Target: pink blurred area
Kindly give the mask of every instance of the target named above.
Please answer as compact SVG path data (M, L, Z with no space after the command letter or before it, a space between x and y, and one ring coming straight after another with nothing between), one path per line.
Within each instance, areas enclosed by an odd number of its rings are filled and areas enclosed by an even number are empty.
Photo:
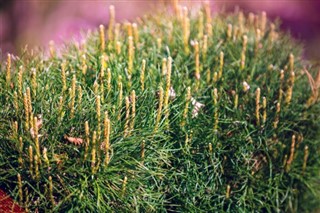
M115 5L117 21L132 20L136 17L150 12L164 3L170 4L171 0L83 0L0 0L0 47L3 53L8 52L18 53L26 44L30 47L47 45L50 40L54 40L58 44L64 41L80 35L79 31L97 27L100 23L107 25L109 16L109 5ZM237 5L246 12L257 12L266 11L269 17L273 19L279 16L282 20L282 28L291 32L295 37L304 41L306 45L305 51L307 57L315 60L320 60L320 17L319 13L320 9L320 0L308 0L304 1L292 0L240 0L236 1L230 0L213 0L209 2L213 11L220 10L233 10ZM195 1L187 0L180 3L192 7L199 7L202 1Z
M318 0L240 0L236 1L232 0L220 1L222 0L215 1L215 4L219 9L223 8L228 11L235 9L235 5L246 12L251 12L258 13L264 11L266 11L269 18L273 20L277 18L281 18L281 28L286 31L288 31L296 38L304 42L305 46L305 56L310 59L318 61L320 60L320 1Z
M130 0L126 1L94 0L0 0L0 47L3 53L10 52L17 53L24 47L46 46L51 39L58 44L62 42L79 36L81 31L89 29L95 28L101 24L107 25L109 17L109 6L114 5L116 9L116 21L132 20L136 17L143 15L146 11L154 6L152 1L140 1Z

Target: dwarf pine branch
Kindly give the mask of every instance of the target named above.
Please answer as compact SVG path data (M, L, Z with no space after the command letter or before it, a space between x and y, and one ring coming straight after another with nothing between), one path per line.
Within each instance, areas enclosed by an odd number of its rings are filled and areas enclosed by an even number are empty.
M111 5L109 23L87 33L82 43L70 42L58 47L51 42L48 52L26 52L19 58L9 54L1 66L0 81L0 148L0 188L6 190L24 209L32 211L119 212L182 212L288 212L311 211L319 207L319 189L320 111L319 100L320 78L313 66L307 71L303 65L309 64L301 58L301 45L279 29L278 24L268 20L265 12L247 15L240 11L230 14L212 14L207 1L199 11L194 12L174 1L173 6L136 19L132 22L117 23L115 8Z

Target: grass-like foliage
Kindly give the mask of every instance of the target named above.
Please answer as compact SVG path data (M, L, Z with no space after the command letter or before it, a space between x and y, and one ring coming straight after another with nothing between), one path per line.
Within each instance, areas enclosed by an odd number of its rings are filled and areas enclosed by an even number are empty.
M0 187L12 196L21 206L30 211L79 212L182 212L300 212L319 208L319 137L320 109L318 101L320 78L314 67L301 59L301 46L286 33L279 32L278 24L268 21L265 13L245 15L241 12L211 15L208 3L201 10L191 12L175 4L172 9L135 19L136 23L115 23L114 7L110 7L110 21L107 29L103 26L86 34L82 43L71 42L57 49L51 42L49 53L38 51L27 51L19 57L8 55L7 63L2 63L0 81Z

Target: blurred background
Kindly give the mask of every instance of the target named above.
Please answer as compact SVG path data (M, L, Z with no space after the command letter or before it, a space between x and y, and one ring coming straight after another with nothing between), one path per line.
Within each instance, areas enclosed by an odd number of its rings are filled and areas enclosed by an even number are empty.
M18 54L27 44L30 49L36 46L47 46L49 41L52 40L58 44L65 40L79 36L81 31L96 27L100 24L107 24L109 15L109 5L115 5L117 21L131 20L138 16L151 11L161 4L170 2L170 0L64 0L0 0L0 48L3 54L8 52ZM293 36L305 42L305 56L310 59L315 60L320 60L320 0L259 0L255 1L251 0L225 1L219 0L215 1L210 1L212 11L222 10L233 11L236 5L246 12L257 12L266 11L271 20L277 17L281 18L283 29L291 32ZM201 4L201 1L189 1L180 2L183 4L196 6Z

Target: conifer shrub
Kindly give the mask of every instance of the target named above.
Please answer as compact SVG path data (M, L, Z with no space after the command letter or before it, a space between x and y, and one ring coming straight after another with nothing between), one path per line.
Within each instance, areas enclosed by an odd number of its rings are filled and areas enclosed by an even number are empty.
M85 33L83 42L69 42L57 48L52 42L48 51L26 51L18 57L8 54L7 61L1 64L0 89L1 112L0 133L0 188L12 196L26 211L81 212L255 212L293 212L312 211L319 207L319 193L320 109L318 99L320 84L320 74L312 64L302 59L302 45L278 29L280 24L269 21L265 13L247 15L241 12L216 14L212 15L207 2L200 10L191 12L175 3L172 8L138 18L133 22L116 23L114 7L110 6L110 20L106 29L102 24L99 29Z

